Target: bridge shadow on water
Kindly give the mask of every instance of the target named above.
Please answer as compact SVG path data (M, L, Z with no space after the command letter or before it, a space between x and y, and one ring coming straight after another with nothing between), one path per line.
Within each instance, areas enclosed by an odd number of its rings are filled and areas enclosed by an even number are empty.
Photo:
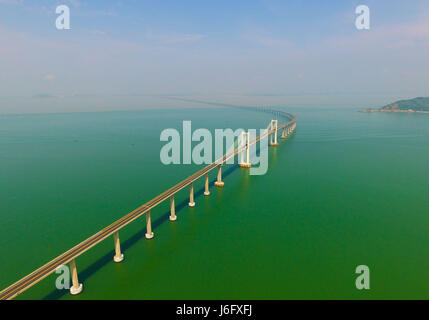
M113 257L115 253L114 249L112 249L85 269L84 269L78 274L80 282L84 284L85 280L92 276L108 263L113 263ZM134 245L139 241L145 238L145 233L146 227L142 231L137 232L126 240L121 243L121 249L122 253ZM59 299L65 295L70 294L68 290L60 290L56 289L43 298L45 300L55 300ZM152 222L152 228L156 230L156 228L169 220L170 210L168 210ZM240 167L235 164L222 172L222 178L224 179L230 175ZM176 205L176 212L179 212L188 206L188 199L186 199ZM194 198L197 199L200 197L204 196L205 187L204 186L194 192ZM213 178L209 184L209 189L215 189L214 183L217 178Z

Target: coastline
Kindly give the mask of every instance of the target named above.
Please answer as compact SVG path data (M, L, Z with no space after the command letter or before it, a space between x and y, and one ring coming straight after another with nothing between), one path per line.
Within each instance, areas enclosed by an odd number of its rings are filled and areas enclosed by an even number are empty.
M428 114L429 112L429 111L420 111L412 110L408 109L410 110L363 110L359 112L368 113L373 113L377 112L388 113L421 113Z

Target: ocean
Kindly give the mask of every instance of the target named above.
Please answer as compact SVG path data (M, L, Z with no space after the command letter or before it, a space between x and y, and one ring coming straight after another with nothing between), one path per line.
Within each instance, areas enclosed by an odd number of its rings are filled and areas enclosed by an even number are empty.
M247 169L227 164L224 169L225 188L217 189L213 186L215 171L210 174L210 197L202 195L203 179L195 184L195 208L188 207L188 188L176 195L177 222L169 222L169 201L152 210L152 225L155 236L153 240L145 240L145 218L141 217L119 232L125 260L120 263L113 263L113 239L108 239L77 258L76 263L83 292L73 297L67 290L56 290L55 283L58 274L51 275L20 295L16 299L429 299L429 114L360 113L356 108L323 108L316 106L279 108L297 115L297 131L278 146L269 148L269 167L266 175L252 176ZM0 123L0 289L3 289L193 173L203 165L163 165L160 160L160 132L167 128L181 128L183 120L191 120L193 129L200 128L266 128L271 118L269 114L225 108L190 108L112 112L25 115L1 115ZM370 290L357 290L355 270L361 264L370 268Z

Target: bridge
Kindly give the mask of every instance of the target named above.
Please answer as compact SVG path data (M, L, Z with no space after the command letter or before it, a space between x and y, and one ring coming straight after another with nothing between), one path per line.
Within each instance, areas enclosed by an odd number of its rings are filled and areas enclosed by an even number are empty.
M189 206L195 206L193 183L204 176L205 182L205 196L210 195L209 188L209 174L212 170L217 169L217 180L214 186L221 187L225 186L222 180L222 166L227 160L240 154L242 156L238 166L247 168L251 167L249 159L249 148L264 138L268 136L270 146L278 146L278 131L281 131L281 139L285 139L289 135L294 132L296 125L296 117L290 113L274 110L267 108L243 107L221 104L216 105L221 105L249 110L266 112L276 116L276 119L272 120L264 133L251 140L249 133L243 132L244 139L241 144L217 160L198 171L123 217L80 243L23 278L0 292L0 300L7 300L12 299L56 271L58 267L69 264L72 281L71 294L78 294L83 290L83 285L79 283L76 265L76 258L107 238L113 235L115 251L114 261L118 263L124 259L124 255L121 252L119 234L119 230L143 215L146 215L146 239L150 239L154 237L151 224L151 215L149 211L164 201L170 199L170 221L176 221L174 195L185 188L189 187ZM281 125L278 125L278 118L288 118L289 121Z

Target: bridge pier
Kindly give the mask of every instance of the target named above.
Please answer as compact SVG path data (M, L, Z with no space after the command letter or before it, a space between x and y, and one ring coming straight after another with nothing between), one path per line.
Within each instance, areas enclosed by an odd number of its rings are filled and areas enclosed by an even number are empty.
M206 173L205 178L205 190L204 194L205 196L209 196L210 195L209 186L209 178L208 173Z
M154 237L154 233L152 232L151 223L151 217L150 212L149 210L146 214L146 231L145 238L148 239L152 239Z
M217 175L217 181L214 183L216 187L222 187L224 186L224 182L222 180L222 172L221 165L218 166Z
M196 206L195 205L194 198L194 192L193 183L191 183L190 186L189 206L192 207Z
M244 151L241 152L241 160L239 164L240 167L249 168L251 167L250 159L249 154L250 137L249 132L242 132L242 145L240 146L246 145L246 163L243 158L244 156ZM246 138L243 137L246 136Z
M287 135L286 131L287 133L287 127L286 127L284 128L283 128L281 137L279 138L284 139L286 139Z
M115 251L114 262L118 263L122 261L123 261L124 257L125 256L121 253L120 244L119 234L118 231L113 234L114 240Z
M170 198L170 215L169 220L171 221L175 221L177 220L177 216L175 214L175 201L174 196L173 194Z
M70 292L72 295L76 295L82 292L83 288L83 285L79 283L78 278L77 270L75 262L75 260L71 260L69 263L71 273L72 281L72 287L70 288Z
M271 120L270 126L270 130L274 130L274 131L271 135L270 141L269 145L272 146L277 146L279 145L277 141L277 136L278 124L278 120Z

